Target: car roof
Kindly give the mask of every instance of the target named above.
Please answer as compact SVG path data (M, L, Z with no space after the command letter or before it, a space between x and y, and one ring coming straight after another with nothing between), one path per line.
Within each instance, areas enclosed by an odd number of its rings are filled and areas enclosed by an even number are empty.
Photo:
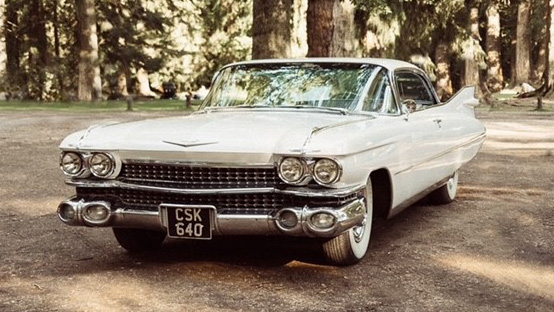
M408 62L399 60L380 58L343 58L329 57L327 58L309 58L287 59L264 59L245 61L233 63L225 66L224 67L239 65L273 64L288 63L338 63L361 64L372 64L381 66L392 71L399 68L418 68L418 67Z

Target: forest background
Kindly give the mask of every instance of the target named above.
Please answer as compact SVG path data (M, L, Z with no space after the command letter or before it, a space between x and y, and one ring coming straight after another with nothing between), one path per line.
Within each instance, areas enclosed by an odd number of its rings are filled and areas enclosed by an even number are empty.
M409 61L423 68L431 77L441 98L447 99L463 85L477 85L483 98L507 88L517 88L524 83L534 86L542 96L552 89L554 66L554 0L210 0L0 0L0 76L0 98L45 101L90 101L126 98L132 96L160 97L164 83L173 82L179 91L188 93L210 84L211 78L217 69L230 62L248 59L316 57L385 57Z

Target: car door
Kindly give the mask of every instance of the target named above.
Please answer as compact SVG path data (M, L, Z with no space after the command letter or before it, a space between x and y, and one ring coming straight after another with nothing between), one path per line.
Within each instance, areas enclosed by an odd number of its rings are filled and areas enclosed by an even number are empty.
M406 173L410 183L410 196L415 196L444 178L444 167L440 160L441 154L444 150L443 133L444 120L442 111L434 109L440 104L435 93L428 81L422 73L417 70L400 70L395 73L395 81L400 101L404 106L412 106L409 113L405 116L410 133L411 141L408 151L410 159L410 166Z

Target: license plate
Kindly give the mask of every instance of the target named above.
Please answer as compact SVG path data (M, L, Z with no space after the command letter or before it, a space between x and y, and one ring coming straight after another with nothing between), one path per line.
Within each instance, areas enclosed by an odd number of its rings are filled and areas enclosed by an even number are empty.
M208 240L212 238L212 217L216 207L210 206L178 205L161 204L160 208L164 222L167 227L169 237L177 238L198 239L204 239Z

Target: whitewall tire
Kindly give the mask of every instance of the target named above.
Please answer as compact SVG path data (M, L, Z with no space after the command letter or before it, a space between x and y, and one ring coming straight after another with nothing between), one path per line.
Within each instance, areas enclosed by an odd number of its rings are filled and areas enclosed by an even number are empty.
M325 256L329 263L336 265L348 265L356 263L364 257L367 252L369 245L372 227L373 215L373 201L371 181L369 179L364 194L366 211L365 212L365 217L361 225L356 226L329 240L323 244L323 249Z

